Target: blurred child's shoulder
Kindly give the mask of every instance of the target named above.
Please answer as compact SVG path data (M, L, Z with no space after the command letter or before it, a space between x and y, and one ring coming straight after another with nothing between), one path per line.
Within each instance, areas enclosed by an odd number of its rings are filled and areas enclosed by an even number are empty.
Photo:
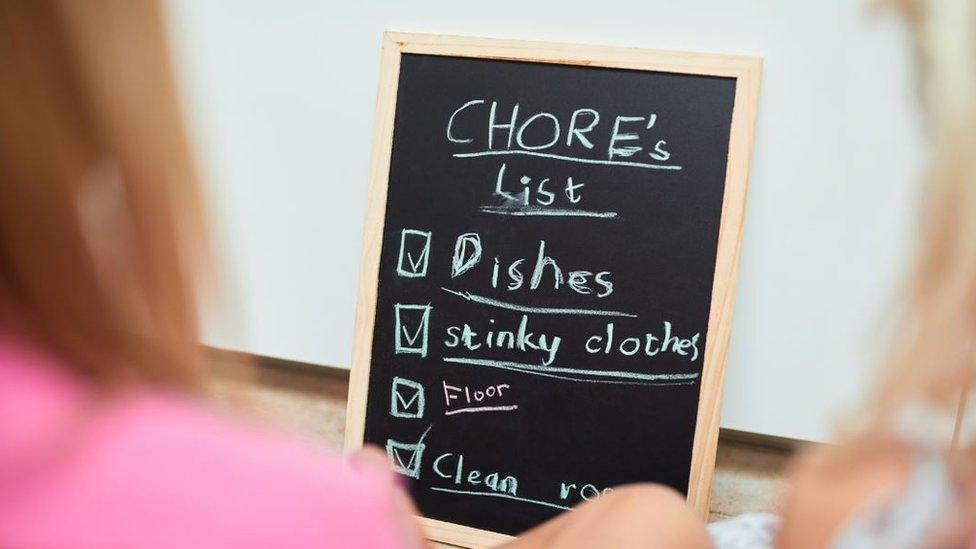
M0 421L0 492L0 529L26 545L56 545L69 538L81 545L123 545L150 537L173 547L202 542L218 545L234 540L273 540L280 545L333 542L350 529L390 520L394 484L391 474L377 467L355 467L335 453L316 450L216 410L197 399L158 389L135 389L111 393L97 389L48 354L22 346L0 345L0 412L19 421Z

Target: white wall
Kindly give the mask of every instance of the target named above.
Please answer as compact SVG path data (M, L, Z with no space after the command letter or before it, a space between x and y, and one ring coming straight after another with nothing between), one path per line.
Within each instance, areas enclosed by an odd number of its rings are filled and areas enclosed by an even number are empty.
M445 0L356 2L171 0L171 21L189 107L214 208L231 314L206 319L207 341L215 345L301 361L348 367L381 35L384 29L759 55L766 59L723 415L724 427L819 441L828 435L832 420L865 388L868 365L881 347L885 310L909 253L916 185L923 161L905 36L892 15L871 16L866 5L848 0L789 1L775 0L626 0L614 2L496 0L478 4Z

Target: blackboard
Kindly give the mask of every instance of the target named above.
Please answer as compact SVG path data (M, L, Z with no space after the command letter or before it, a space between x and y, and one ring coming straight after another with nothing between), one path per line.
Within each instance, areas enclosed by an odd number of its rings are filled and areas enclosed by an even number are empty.
M719 398L744 197L751 125L752 106L758 64L754 59L686 55L687 65L675 70L675 54L574 47L579 63L567 62L563 51L546 58L543 45L393 34L387 38L365 247L349 418L349 447L372 443L385 450L395 470L404 477L433 537L457 543L484 543L515 535L621 484L655 481L680 490L701 510L713 463Z

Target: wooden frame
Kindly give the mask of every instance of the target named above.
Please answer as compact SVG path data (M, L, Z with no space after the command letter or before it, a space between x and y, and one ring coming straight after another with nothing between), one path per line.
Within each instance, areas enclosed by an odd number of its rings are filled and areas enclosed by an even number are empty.
M346 451L353 451L363 446L378 281L401 54L410 53L631 69L663 72L731 77L737 80L731 126L725 185L700 394L689 481L688 502L705 519L708 514L710 489L718 440L722 387L731 323L747 185L762 61L754 57L658 51L627 48L577 45L465 37L388 32L384 34L364 232L345 438ZM465 546L486 546L510 540L511 536L421 517L429 539Z

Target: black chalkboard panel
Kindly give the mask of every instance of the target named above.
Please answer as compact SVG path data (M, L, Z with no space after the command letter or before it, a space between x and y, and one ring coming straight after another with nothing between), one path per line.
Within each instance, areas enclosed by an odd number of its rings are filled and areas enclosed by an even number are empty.
M369 358L363 441L385 449L395 469L408 480L411 492L424 517L504 534L517 534L618 485L651 480L687 492L708 333L737 81L731 77L405 53L399 57L399 70Z

